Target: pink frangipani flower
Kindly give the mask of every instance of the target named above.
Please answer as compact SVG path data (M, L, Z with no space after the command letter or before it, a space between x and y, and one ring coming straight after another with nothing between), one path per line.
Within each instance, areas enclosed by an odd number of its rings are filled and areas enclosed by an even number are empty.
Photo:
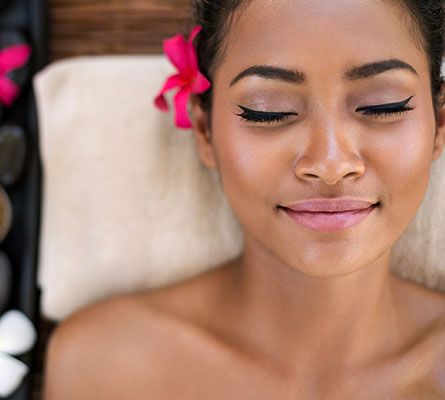
M179 128L187 129L192 127L187 108L189 98L192 93L196 94L206 92L212 85L198 69L198 59L193 43L194 39L203 28L197 24L193 29L187 42L182 35L178 34L168 39L164 40L163 45L164 51L170 60L177 69L178 73L168 77L163 87L154 100L156 106L163 111L168 111L169 107L165 99L164 94L168 91L177 87L180 88L174 97L175 109L175 125Z
M11 106L14 101L18 96L20 92L19 86L9 78L6 74L12 70L22 67L29 59L31 52L31 47L25 43L11 46L0 51L0 103L6 106Z

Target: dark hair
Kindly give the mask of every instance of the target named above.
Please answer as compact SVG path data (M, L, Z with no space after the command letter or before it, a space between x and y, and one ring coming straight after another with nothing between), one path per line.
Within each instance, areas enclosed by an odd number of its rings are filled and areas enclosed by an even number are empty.
M443 80L441 73L442 59L444 51L444 39L443 35L444 23L444 0L404 0L402 1L409 12L414 23L414 29L415 37L420 40L421 45L428 56L430 69L431 85L433 100L436 110L442 105L443 100L441 97L441 87Z
M194 24L199 24L203 28L196 40L196 46L200 71L211 81L215 70L225 54L225 43L224 39L234 20L235 12L250 4L253 0L191 0L193 13ZM408 11L411 18L414 37L422 47L427 55L430 67L431 88L436 113L443 100L440 98L442 81L441 70L442 58L444 50L443 29L444 19L443 0L399 0L400 4ZM211 88L206 92L197 96L202 109L207 112L208 116L209 129L211 129L211 115L213 90Z
M225 54L225 38L234 20L235 12L240 10L250 4L252 0L191 0L194 24L202 25L202 29L195 41L198 58L199 70L212 82L213 74ZM213 95L213 88L211 88L202 94L197 95L201 107L207 114L209 130L211 131L211 115Z

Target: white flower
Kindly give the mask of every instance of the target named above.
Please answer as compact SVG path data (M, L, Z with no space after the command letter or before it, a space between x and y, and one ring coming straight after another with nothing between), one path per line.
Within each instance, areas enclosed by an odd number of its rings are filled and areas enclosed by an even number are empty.
M27 318L25 314L17 310L10 310L0 317L0 397L8 397L19 387L23 379L29 371L28 366L21 361L12 357L29 351L35 344L37 337L36 331L31 321Z

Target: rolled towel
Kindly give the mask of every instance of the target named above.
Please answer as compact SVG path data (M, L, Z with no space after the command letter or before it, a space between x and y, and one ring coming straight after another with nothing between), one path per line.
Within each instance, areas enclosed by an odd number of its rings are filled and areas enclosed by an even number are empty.
M241 230L222 192L218 174L211 173L200 163L191 130L181 131L175 127L170 114L161 113L154 106L153 99L168 74L175 71L168 61L159 56L88 56L62 60L49 65L33 78L37 101L41 158L44 177L38 272L38 283L41 289L41 313L47 318L58 320L85 305L111 295L159 287L197 275L239 254L242 244Z

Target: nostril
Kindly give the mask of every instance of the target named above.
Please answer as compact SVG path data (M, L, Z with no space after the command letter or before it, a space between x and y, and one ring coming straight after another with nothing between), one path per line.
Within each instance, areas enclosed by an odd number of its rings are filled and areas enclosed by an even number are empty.
M345 178L347 178L352 175L353 176L354 176L358 173L356 172L351 172L347 174L346 173Z
M304 173L304 176L312 178L317 178L318 176L314 174L310 174L306 173L305 175Z

